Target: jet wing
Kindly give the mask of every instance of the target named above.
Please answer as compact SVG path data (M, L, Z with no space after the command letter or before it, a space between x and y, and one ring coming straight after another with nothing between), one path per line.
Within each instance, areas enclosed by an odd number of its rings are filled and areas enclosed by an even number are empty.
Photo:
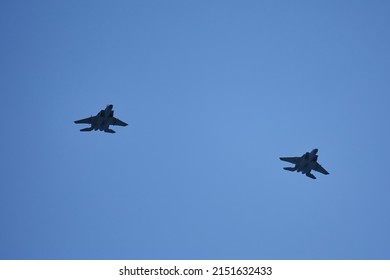
M280 160L292 163L292 164L296 164L300 162L301 157L280 157Z
M88 124L92 124L92 123L94 119L94 117L88 117L90 118L81 119L74 122L77 124L83 124L81 123Z
M316 171L324 174L327 175L329 174L329 172L323 168L320 164L317 163L313 169L314 170Z
M128 124L114 117L112 119L112 123L111 123L112 125L123 126L127 126Z

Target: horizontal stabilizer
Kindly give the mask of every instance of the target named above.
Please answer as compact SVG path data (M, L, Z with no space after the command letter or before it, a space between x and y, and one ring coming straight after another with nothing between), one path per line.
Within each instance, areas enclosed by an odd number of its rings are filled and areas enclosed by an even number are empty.
M104 131L107 133L115 133L115 131L111 129L105 129Z
M312 178L312 179L316 179L316 178L313 174L309 173L306 173L306 176Z
M87 128L86 128L79 130L82 131L91 131L94 129L91 127Z
M286 170L291 171L296 171L296 168L292 167L285 167L282 169Z

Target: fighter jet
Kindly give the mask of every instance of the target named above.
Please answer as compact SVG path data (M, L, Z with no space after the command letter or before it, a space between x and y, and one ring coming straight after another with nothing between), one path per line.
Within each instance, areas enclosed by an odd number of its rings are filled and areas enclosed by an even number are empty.
M113 109L113 105L109 104L105 109L106 110L102 110L95 116L91 116L91 117L75 121L76 124L81 124L79 123L88 124L92 125L90 127L81 129L80 131L87 131L98 130L103 131L109 133L115 133L115 131L109 128L109 125L112 125L127 126L128 124L114 117L113 118L114 113Z
M317 161L318 157L317 153L319 149L314 149L310 152L311 153L307 152L305 154L300 157L280 157L280 160L289 162L296 165L294 166L296 167L284 167L284 170L301 172L307 176L313 179L317 178L311 173L311 169L324 174L327 175L330 173L324 169Z

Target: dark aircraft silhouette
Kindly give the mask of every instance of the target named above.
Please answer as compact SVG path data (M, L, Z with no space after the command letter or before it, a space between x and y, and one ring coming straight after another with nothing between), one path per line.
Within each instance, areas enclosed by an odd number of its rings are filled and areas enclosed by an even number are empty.
M113 105L106 105L108 106L104 109L106 110L102 110L95 116L91 116L91 117L75 121L76 124L88 124L92 125L88 128L81 129L80 131L87 131L98 130L103 131L109 133L115 133L115 131L109 128L110 125L127 126L128 124L114 117L113 118L114 113L113 109Z
M311 173L311 169L312 170L328 175L330 173L324 169L317 161L318 157L317 153L319 149L313 149L310 153L306 152L303 156L299 157L280 157L280 160L289 162L296 165L294 166L296 167L284 167L284 170L301 172L307 176L313 179L317 178Z

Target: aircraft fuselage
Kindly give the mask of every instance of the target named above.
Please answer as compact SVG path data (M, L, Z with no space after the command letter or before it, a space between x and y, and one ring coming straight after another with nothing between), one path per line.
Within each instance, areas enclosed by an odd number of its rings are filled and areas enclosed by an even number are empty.
M106 110L102 110L97 114L97 118L95 123L91 124L92 128L96 131L97 130L104 131L108 129L110 124L112 122L111 118L113 118L113 109L112 111L113 106L112 105L108 105L105 109Z
M318 149L314 149L309 153L310 152L305 153L302 157L302 159L299 163L295 165L297 172L301 172L302 174L306 174L310 173L313 168L314 168L317 161L318 155L317 156Z

